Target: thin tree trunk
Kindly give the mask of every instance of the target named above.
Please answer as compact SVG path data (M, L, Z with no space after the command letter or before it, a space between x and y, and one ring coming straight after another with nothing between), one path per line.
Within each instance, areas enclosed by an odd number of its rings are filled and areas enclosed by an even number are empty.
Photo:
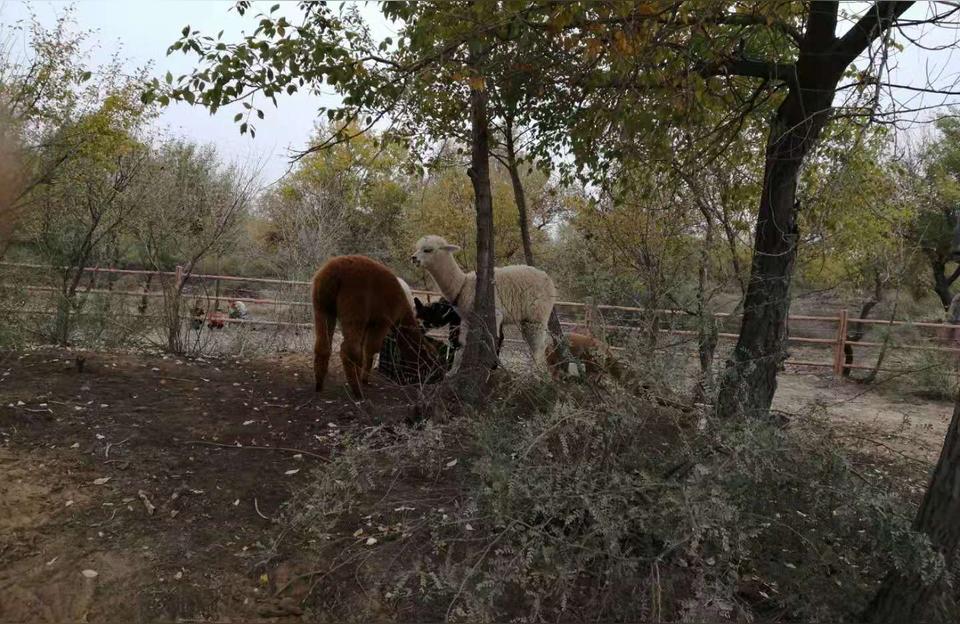
M525 262L528 266L536 266L531 239L525 192L519 170L519 165L513 133L514 131L513 120L510 115L505 115L505 140L507 152L506 164L511 180L517 211ZM556 306L551 311L548 323L548 331L561 357L560 365L563 370L567 369L569 363L575 363L580 369L583 365L573 357L563 331ZM581 375L586 371L581 370Z
M764 416L768 413L776 388L776 376L786 357L787 321L790 305L790 287L798 243L796 188L801 165L809 152L817 143L830 115L837 85L847 67L913 3L909 2L878 2L839 40L836 35L839 1L823 1L809 3L806 24L794 75L787 78L789 91L771 123L766 150L764 179L757 219L751 272L738 341L722 376L715 413L722 417Z
M476 292L473 309L469 315L469 328L461 366L453 381L463 401L476 404L481 401L488 372L497 362L495 347L496 324L494 298L494 238L492 196L490 184L489 157L489 130L487 112L487 92L483 85L474 85L471 89L471 133L472 153L471 166L468 172L475 194L477 237L476 241L477 247ZM476 69L479 60L476 46L471 46L470 57L471 65Z
M505 138L507 153L507 166L511 180L516 205L518 212L518 218L525 261L526 265L535 266L525 193L519 171L519 167L513 134L513 123L509 115L505 121Z
M842 372L843 377L850 377L852 369L850 368L854 361L854 355L852 343L856 343L863 339L866 332L866 324L862 323L854 323L856 328L853 332L848 334L844 343L844 356L845 360ZM874 286L874 291L868 299L862 304L858 318L861 320L867 319L874 307L881 302L883 293L883 282L878 271L875 275Z
M941 453L926 493L920 505L914 524L914 529L928 537L935 552L943 556L947 570L953 562L960 544L960 396L958 396L952 419L947 431ZM892 571L888 575L864 613L863 619L870 624L897 624L920 621L929 606L945 588L942 578L924 580L917 571Z
M697 313L698 317L698 351L700 366L700 378L694 392L694 399L700 402L705 401L712 396L714 383L712 366L718 341L718 330L715 318L709 308L706 293L710 278L710 254L713 245L714 229L714 222L710 211L705 207L701 205L701 212L705 221L705 234L700 256L700 265L698 269Z

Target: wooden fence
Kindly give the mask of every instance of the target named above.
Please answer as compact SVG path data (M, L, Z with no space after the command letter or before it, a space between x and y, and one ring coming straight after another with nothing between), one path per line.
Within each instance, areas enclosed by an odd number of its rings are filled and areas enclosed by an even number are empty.
M845 363L847 347L861 349L879 349L947 353L960 358L960 325L898 320L862 319L851 317L842 308L836 316L818 315L790 315L787 322L792 326L798 323L818 324L831 337L788 336L788 343L806 348L829 349L831 361L818 361L789 358L787 365L832 369L836 375L842 375L845 369L871 369L875 366ZM83 269L84 273L126 276L150 276L173 279L175 287L188 281L215 283L215 294L212 299L216 308L221 300L239 301L254 305L304 307L309 308L312 304L307 300L266 298L220 295L220 285L225 282L299 287L309 287L311 282L305 281L212 274L188 273L179 265L174 272L92 267ZM606 322L605 316L646 315L657 314L661 319L692 318L687 312L671 309L655 310L637 307L561 301L556 304L562 311L578 313L579 322L562 321L561 325L567 328L599 328L608 334L643 332L638 326ZM925 344L909 344L849 339L849 329L856 325L893 328L912 328L922 331L933 330L941 334ZM140 290L122 290L95 288L91 286L78 289L78 293L120 297L161 298L167 296L162 292L151 291L148 286ZM271 326L312 327L312 323L259 319L222 318L223 323ZM61 287L13 284L0 281L0 288L52 294L62 292ZM0 262L0 268L46 271L65 270L65 268L36 264ZM697 339L697 330L658 327L657 332ZM441 296L438 292L413 288L414 294L430 301ZM26 314L54 314L48 310L7 309L7 312ZM716 322L739 321L728 313L715 313ZM739 334L721 331L717 334L720 339L734 341ZM624 352L624 347L611 343L611 349ZM195 292L185 293L184 297L199 297ZM878 369L894 373L898 369Z

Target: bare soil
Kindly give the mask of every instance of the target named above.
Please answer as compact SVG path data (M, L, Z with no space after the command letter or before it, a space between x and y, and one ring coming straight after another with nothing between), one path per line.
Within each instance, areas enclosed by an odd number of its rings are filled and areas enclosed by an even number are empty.
M188 361L159 356L87 353L83 372L78 372L74 353L56 350L0 354L0 622L147 622L189 620L245 621L294 619L299 610L292 598L273 600L274 590L299 571L293 551L266 562L262 556L278 529L271 520L344 434L378 424L403 421L412 403L405 390L375 379L362 407L349 400L337 365L323 393L314 394L310 360L305 353L257 360ZM285 447L292 450L261 450L252 447ZM156 510L150 514L141 491Z
M83 371L78 371L74 352L49 349L0 355L0 622L49 622L300 621L299 597L287 583L309 569L292 537L271 551L281 527L272 521L309 479L312 469L322 464L343 436L382 424L399 424L414 414L414 392L375 378L364 404L355 404L346 393L338 363L331 361L331 377L323 394L314 394L310 360L305 353L255 359L179 360L172 357L117 353L87 353ZM907 458L916 465L916 483L920 485L939 449L952 406L946 403L884 397L863 386L816 375L788 374L781 376L775 407L800 417L811 405L826 412L858 450ZM150 514L144 496L155 509Z

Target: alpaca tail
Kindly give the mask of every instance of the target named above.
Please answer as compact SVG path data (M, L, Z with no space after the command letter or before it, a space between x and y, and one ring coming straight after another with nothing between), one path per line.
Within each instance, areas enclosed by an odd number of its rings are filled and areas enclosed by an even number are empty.
M320 271L313 280L312 299L314 315L315 335L314 361L315 379L315 388L317 392L321 391L327 374L337 316L337 308L336 304L339 288L339 280L333 275Z

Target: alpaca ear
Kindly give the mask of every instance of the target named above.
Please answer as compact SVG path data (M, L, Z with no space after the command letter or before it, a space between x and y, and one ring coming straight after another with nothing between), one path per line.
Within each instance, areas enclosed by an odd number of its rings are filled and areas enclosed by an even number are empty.
M461 250L460 246L449 244L442 246L441 249L454 253Z

